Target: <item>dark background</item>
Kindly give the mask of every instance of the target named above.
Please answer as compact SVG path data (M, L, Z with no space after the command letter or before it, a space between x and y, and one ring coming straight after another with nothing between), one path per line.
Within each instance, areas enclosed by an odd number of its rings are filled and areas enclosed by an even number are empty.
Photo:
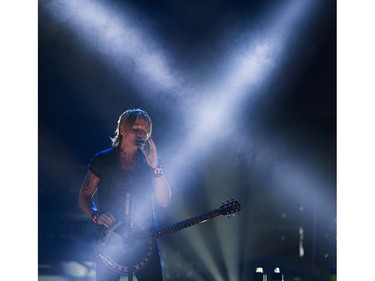
M219 1L105 1L118 9L134 11L131 21L146 30L169 57L169 67L176 70L184 83L165 88L152 87L147 79L137 72L137 61L101 51L97 44L100 36L89 38L96 48L89 48L79 36L88 30L74 30L67 27L74 19L64 14L63 4L56 1L39 1L38 22L38 235L38 250L39 274L68 274L60 267L63 262L92 260L94 239L92 225L77 206L77 197L89 160L95 152L108 147L119 115L128 108L144 108L150 115L154 124L153 136L168 173L174 168L179 177L170 174L173 195L171 206L166 210L159 210L161 225L168 224L211 210L212 197L225 199L229 196L239 200L242 206L240 216L227 221L219 218L215 229L211 222L196 227L203 237L212 238L210 233L222 228L224 232L235 225L239 258L237 269L240 280L248 280L256 266L262 266L269 272L275 265L280 266L288 280L328 280L331 267L336 264L336 1L318 1L304 27L296 26L288 47L278 62L280 70L263 83L267 86L256 88L256 98L245 99L234 118L229 111L223 130L229 135L215 137L207 133L207 140L216 139L206 157L197 160L188 156L184 170L174 163L180 141L197 125L192 116L185 114L185 109L198 105L206 92L198 87L212 82L215 71L222 71L221 59L231 50L235 51L245 41L259 38L267 25L265 11L271 7L284 4L279 1ZM178 260L182 260L207 280L213 280L204 262L198 261L192 250L184 247L186 237L195 235L193 228L161 240L167 280L197 280L185 273L186 267L179 268ZM225 277L224 255L219 250L221 241L206 239L206 245L216 257L215 261ZM304 257L298 256L299 234L300 226L304 229ZM301 173L299 180L295 181L293 175ZM52 7L56 12L54 17L50 11ZM229 128L227 124L236 124Z

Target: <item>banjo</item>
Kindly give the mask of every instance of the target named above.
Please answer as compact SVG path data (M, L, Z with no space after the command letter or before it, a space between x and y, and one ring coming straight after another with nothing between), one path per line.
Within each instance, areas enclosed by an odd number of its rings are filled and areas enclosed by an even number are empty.
M178 231L203 222L221 215L230 217L238 214L241 208L240 203L232 199L225 202L218 208L202 214L168 226L147 233L143 228L136 225L132 225L123 221L118 222L109 228L102 231L99 236L98 243L98 255L104 262L108 266L113 270L122 274L136 273L146 267L150 260L154 252L156 239L160 238Z

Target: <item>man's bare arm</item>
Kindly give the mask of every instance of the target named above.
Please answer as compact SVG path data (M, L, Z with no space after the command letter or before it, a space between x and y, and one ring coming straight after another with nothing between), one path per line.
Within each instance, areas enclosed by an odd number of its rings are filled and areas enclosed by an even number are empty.
M155 194L155 199L159 206L166 207L170 204L171 192L170 186L169 185L166 179L163 174L163 176L156 178L154 178L152 182Z
M78 200L79 207L89 216L90 216L94 213L94 209L95 205L92 199L92 197L96 191L101 180L90 171L88 171L84 180L81 187Z

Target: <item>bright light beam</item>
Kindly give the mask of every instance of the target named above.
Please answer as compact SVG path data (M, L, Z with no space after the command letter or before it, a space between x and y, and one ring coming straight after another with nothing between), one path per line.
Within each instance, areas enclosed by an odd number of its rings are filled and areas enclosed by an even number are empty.
M207 245L203 238L203 234L204 236L208 235L197 229L191 229L191 230L183 232L182 233L185 237L184 241L186 241L194 251L197 255L199 260L204 263L209 272L213 278L213 280L222 281L226 280L222 276L213 256L210 252L210 250Z
M272 12L269 16L270 20L270 26L263 36L254 42L248 42L239 50L233 50L233 54L226 61L226 71L217 76L211 86L201 90L202 94L199 103L184 112L186 117L193 125L188 136L184 136L184 139L180 142L178 151L173 150L174 155L170 156L173 162L172 181L179 181L173 175L185 167L187 163L197 162L194 158L200 158L207 155L214 146L215 139L220 139L227 134L226 128L231 128L242 103L246 97L256 95L255 91L260 91L263 83L269 80L280 62L283 53L288 45L287 39L291 37L296 30L295 26L300 26L300 20L306 20L306 11L314 1L306 0L292 0L280 9Z
M138 22L136 26L130 19L134 18L134 12L128 6L126 11L118 7L114 6L112 2L100 1L88 1L55 0L51 1L41 1L40 6L47 9L50 14L58 21L77 34L77 37L88 50L93 50L99 58L108 63L108 67L117 66L120 73L126 76L133 75L131 79L126 80L130 82L142 92L150 92L150 89L166 89L173 88L177 83L168 66L166 56L161 50L157 44Z

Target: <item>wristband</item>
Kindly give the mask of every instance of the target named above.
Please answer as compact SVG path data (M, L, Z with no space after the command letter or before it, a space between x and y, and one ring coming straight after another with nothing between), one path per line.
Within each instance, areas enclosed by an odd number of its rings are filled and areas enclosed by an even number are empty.
M97 223L97 220L99 216L99 214L97 211L95 212L91 215L91 220L95 223Z
M154 167L153 176L155 178L157 178L163 176L163 169L162 165L159 164L155 169Z

